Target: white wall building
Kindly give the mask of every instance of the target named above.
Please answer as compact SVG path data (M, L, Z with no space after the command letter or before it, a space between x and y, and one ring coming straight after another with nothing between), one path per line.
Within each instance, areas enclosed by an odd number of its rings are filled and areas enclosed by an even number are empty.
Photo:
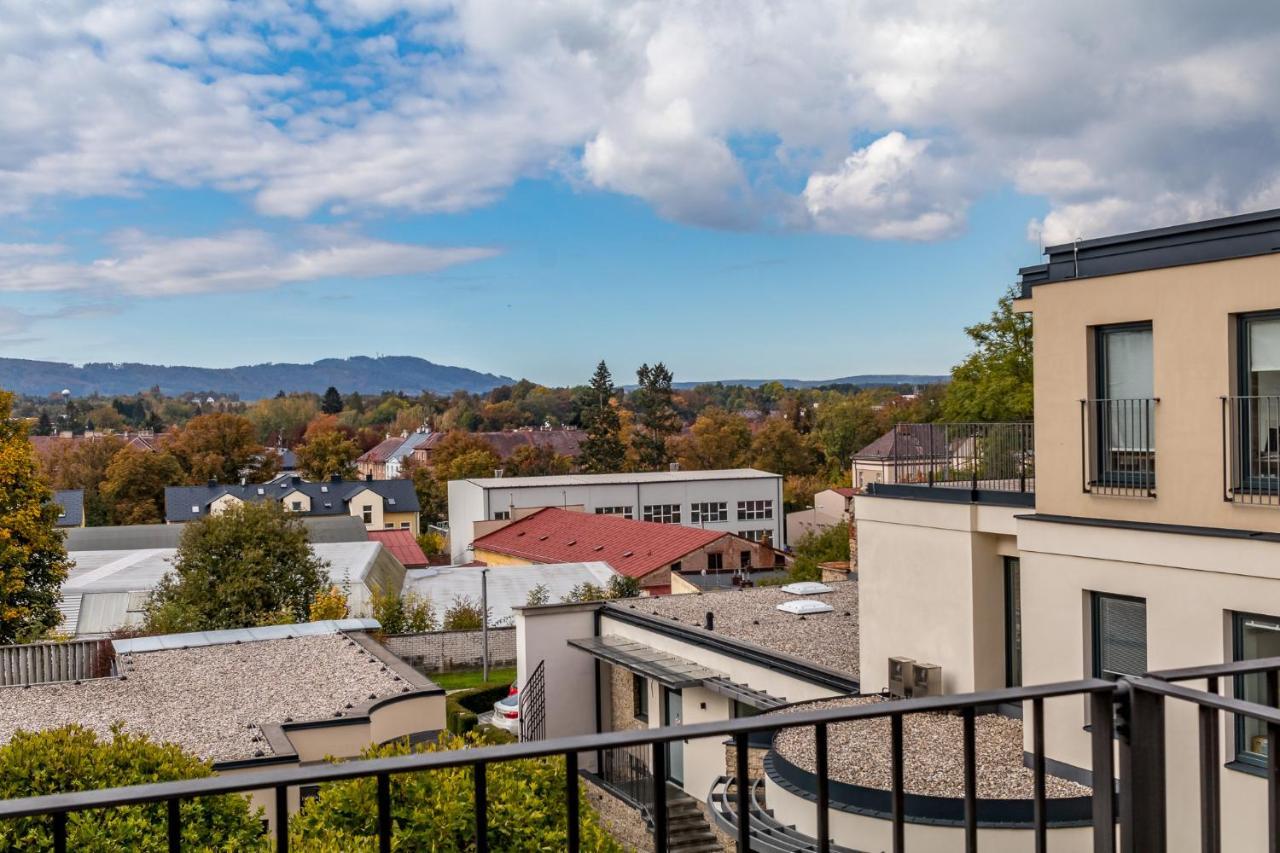
M451 556L456 563L469 559L467 547L486 530L483 522L502 521L528 513L523 511L551 506L604 514L616 514L637 520L673 523L733 533L758 542L766 533L775 547L785 546L782 476L753 469L718 470L482 478L452 481L448 485Z

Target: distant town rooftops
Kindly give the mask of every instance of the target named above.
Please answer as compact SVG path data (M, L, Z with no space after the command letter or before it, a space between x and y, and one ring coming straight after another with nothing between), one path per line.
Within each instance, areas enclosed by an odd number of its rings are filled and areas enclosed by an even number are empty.
M831 592L815 595L799 596L785 592L779 586L765 586L610 602L604 611L625 610L703 630L707 612L713 613L713 633L837 671L855 679L859 677L858 587L856 580L830 583ZM779 611L776 605L800 599L816 600L831 606L831 612L798 616Z
M370 491L383 498L390 512L418 512L420 508L413 482L406 480L332 480L311 482L296 476L278 478L270 483L256 484L209 484L197 486L170 486L165 489L166 519L171 522L189 521L208 515L212 502L226 495L248 502L284 499L294 491L306 496L310 504L308 515L332 515L347 514L349 501L363 492Z
M637 521L618 516L572 511L552 507L542 509L477 539L473 544L476 551L489 551L542 563L571 563L585 560L605 562L617 572L638 579L679 560L685 555L729 535L722 531L713 531L679 525Z
M542 448L548 448L558 455L575 457L579 455L582 443L586 438L586 431L578 429L570 428L536 429L524 429L471 433L472 437L482 439L491 445L500 458L507 459L519 448L524 446ZM418 449L429 455L448 433L434 432L428 435L426 441L419 445Z
M228 640L212 645L120 654L116 661L121 676L0 690L0 742L7 742L18 729L39 730L77 723L105 735L119 721L126 730L176 744L202 758L221 763L271 755L275 747L262 728L294 721L320 720L357 714L374 702L414 690L435 688L429 681L395 666L380 665L369 648L333 631L319 635L254 641Z
M598 474L575 474L527 477L471 478L465 481L486 488L554 487L654 483L680 481L704 481L778 478L780 475L749 468L738 469L692 470Z

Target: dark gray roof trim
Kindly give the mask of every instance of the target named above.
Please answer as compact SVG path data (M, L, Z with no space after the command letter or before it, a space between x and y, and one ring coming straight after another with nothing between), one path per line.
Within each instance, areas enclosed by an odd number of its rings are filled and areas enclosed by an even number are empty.
M1032 286L1062 281L1269 254L1280 251L1280 210L1271 210L1230 217L1080 241L1047 247L1048 262L1022 268L1019 272L1023 298L1030 296Z

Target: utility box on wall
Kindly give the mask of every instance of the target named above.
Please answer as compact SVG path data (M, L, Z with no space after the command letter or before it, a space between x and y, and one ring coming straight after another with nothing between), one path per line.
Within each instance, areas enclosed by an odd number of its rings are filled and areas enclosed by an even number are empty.
M909 695L908 691L912 682L912 676L911 669L914 663L914 659L903 657L889 657L888 662L888 690L892 697L903 698Z
M938 665L928 663L912 662L911 667L911 694L913 698L942 695L943 691L942 678L942 668Z

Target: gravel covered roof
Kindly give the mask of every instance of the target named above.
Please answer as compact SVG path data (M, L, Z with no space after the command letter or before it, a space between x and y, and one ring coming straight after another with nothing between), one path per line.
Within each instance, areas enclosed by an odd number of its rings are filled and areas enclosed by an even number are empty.
M176 743L200 757L216 761L252 758L258 749L268 756L272 750L256 726L295 720L314 720L332 717L336 711L368 702L372 693L380 697L401 693L407 685L360 646L340 635L324 635L122 655L117 661L126 677L91 680L79 683L0 688L0 743L7 742L16 730L41 730L77 722L104 735L117 720L130 732L146 734L159 741Z
M758 587L644 598L611 605L622 608L634 607L636 612L676 620L687 626L703 627L707 611L714 613L714 630L717 634L757 645L858 678L859 637L857 581L831 582L832 592L815 595L799 596L783 592L779 587ZM800 617L777 610L777 604L798 599L816 600L833 606L833 612Z
M905 792L913 794L962 798L964 794L962 726L961 716L937 713L905 715L903 724ZM1029 799L1033 797L1033 772L1023 765L1023 722L996 714L984 714L975 719L978 797L986 799ZM891 789L890 723L888 717L834 724L829 727L829 777L838 781L887 790ZM808 728L782 729L775 743L778 753L796 766L814 773L815 767L812 730ZM1087 796L1092 792L1087 786L1046 774L1046 795L1051 798ZM797 711L879 702L880 697L870 696L830 700L793 707Z

